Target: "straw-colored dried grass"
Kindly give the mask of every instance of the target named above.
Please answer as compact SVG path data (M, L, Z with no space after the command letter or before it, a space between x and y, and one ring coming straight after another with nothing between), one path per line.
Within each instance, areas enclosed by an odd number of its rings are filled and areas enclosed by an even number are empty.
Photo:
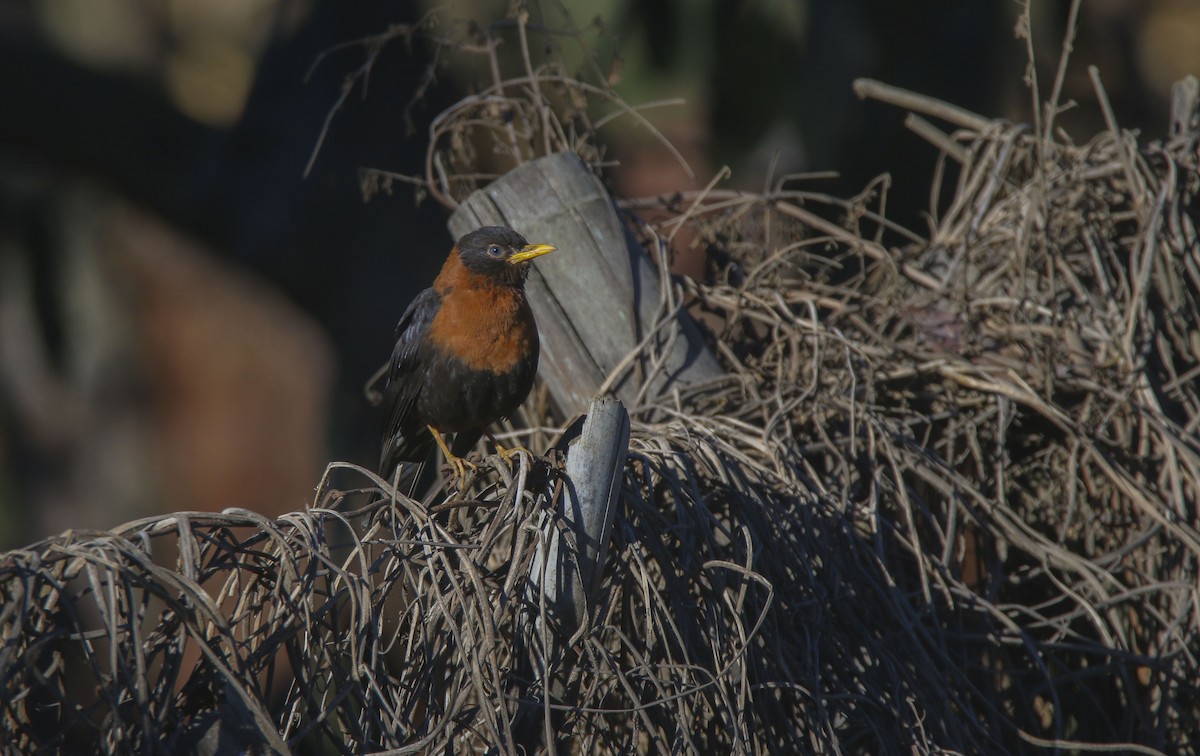
M364 470L341 469L362 491L321 490L314 508L272 521L242 511L154 518L101 534L69 534L5 555L0 563L3 729L17 749L95 741L108 750L173 751L205 735L232 743L351 752L515 751L551 723L558 748L578 752L1004 752L1051 749L1193 752L1200 725L1200 540L1195 503L1200 499L1200 243L1196 238L1200 127L1191 111L1168 142L1145 144L1114 126L1080 146L1040 121L1033 128L984 120L920 98L903 102L959 126L952 136L918 125L962 166L955 185L934 187L952 198L923 233L894 227L876 213L878 195L843 201L781 185L761 196L712 189L669 201L625 202L648 253L661 261L691 239L708 250L710 277L665 288L664 317L685 300L707 326L730 378L637 407L616 528L591 631L569 641L565 662L546 680L529 680L527 659L547 653L528 619L542 608L524 600L533 552L561 497L560 455L487 458L466 498L435 492L425 504L398 495ZM479 97L515 100L529 117L495 119L477 98L438 122L424 187L450 204L479 178L444 170L463 155L472 129L492 130L514 163L571 144L586 90L526 59L520 76ZM554 426L536 402L523 419L531 428ZM490 37L476 47L500 66ZM866 93L895 100L898 93L864 85Z

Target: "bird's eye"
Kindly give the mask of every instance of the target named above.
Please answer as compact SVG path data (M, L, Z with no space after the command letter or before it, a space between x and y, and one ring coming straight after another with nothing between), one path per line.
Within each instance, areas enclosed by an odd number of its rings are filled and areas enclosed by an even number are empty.
M496 245L492 245L488 247L487 252L488 255L493 258L502 258L504 253L502 248Z

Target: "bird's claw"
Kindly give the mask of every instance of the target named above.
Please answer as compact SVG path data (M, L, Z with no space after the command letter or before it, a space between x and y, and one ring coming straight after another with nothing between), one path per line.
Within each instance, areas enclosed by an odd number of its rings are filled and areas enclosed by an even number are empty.
M494 446L496 454L502 458L508 465L512 466L516 463L516 459L522 452L532 457L533 455L529 449L523 446L517 446L510 448L505 447L488 431L487 436Z
M467 467L473 472L477 469L477 465L462 457L455 455L446 444L440 432L431 426L427 426L429 430L454 474L454 479L465 485L467 481Z
M532 452L527 448L523 446L518 446L510 448L506 448L498 444L496 446L496 453L510 465L515 465L519 456L523 453L532 456Z
M456 456L451 454L447 456L447 461L453 471L455 479L461 482L466 482L468 475L468 468L473 473L477 470L478 466L474 463L462 457Z

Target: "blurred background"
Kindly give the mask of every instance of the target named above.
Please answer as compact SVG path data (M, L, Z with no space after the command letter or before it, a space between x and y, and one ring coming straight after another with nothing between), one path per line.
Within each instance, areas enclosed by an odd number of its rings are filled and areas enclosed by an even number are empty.
M402 185L364 200L360 168L423 174L429 121L447 106L490 80L478 64L459 64L437 43L438 29L502 23L516 6L526 8L540 44L567 43L631 104L681 97L686 103L647 112L688 161L691 175L646 132L625 120L601 129L612 191L624 197L666 194L703 187L723 165L733 169L728 186L758 190L786 172L838 171L805 187L845 197L860 193L878 174L889 172L888 215L921 231L937 152L902 126L904 112L854 98L851 81L867 76L949 101L989 117L1029 120L1026 41L1014 33L1022 5L1005 0L624 0L546 2L381 0L3 0L0 4L0 549L68 529L107 528L150 513L244 507L273 515L305 506L330 459L375 464L378 419L363 397L362 385L390 353L394 324L413 295L430 282L451 244L442 207ZM1200 70L1200 3L1195 0L1089 0L1084 5L1062 99L1081 103L1057 121L1080 144L1101 127L1086 66L1097 65L1120 124L1153 139L1165 133L1171 82ZM1069 0L1032 1L1032 38L1042 96L1050 92L1069 10ZM426 34L376 47L358 42L433 12ZM350 79L374 52L368 76Z

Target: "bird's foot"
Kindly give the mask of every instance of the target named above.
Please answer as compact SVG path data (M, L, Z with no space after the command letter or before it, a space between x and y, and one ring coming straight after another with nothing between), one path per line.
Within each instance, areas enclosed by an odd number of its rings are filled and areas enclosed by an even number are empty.
M460 487L464 487L468 479L467 472L468 468L473 472L477 469L477 465L462 457L457 456L450 450L440 432L431 426L427 426L440 449L446 461L453 471L455 480L459 481Z
M454 478L462 484L465 484L468 479L468 468L472 474L477 470L477 465L463 457L456 456L447 452L446 458L454 474Z
M510 465L516 465L521 454L525 454L533 457L532 452L527 448L523 446L519 446L511 448L506 448L497 444L496 453Z
M487 432L487 436L494 446L497 455L510 465L514 465L518 456L523 453L533 457L532 451L523 446L516 446L511 448L507 448L500 443L490 432Z

